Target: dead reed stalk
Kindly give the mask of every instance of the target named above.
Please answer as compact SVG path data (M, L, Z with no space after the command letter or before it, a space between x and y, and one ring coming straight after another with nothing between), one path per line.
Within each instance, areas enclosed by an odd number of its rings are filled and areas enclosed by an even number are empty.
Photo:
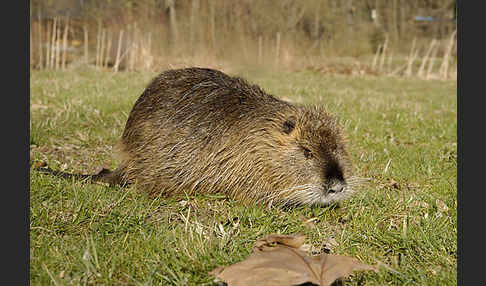
M153 63L153 59L151 47L152 38L152 34L153 33L149 32L147 41L146 42L146 45L142 47L142 51L141 52L144 65L144 67L146 70L150 70L152 67ZM141 42L140 44L145 43L145 42Z
M387 71L390 72L392 68L393 54L392 52L389 52L389 55L387 61Z
M389 76L394 76L398 74L403 70L407 68L407 64L405 64L401 66L392 71L393 72L388 73Z
M380 50L382 49L382 45L379 45L376 52L375 53L372 63L371 69L372 68L374 70L376 66L378 59L378 58L380 54Z
M95 67L98 67L100 63L101 44L101 34L102 32L101 21L98 22L98 27L96 41L96 54Z
M276 51L275 64L277 65L279 64L280 52L280 32L277 32L276 37Z
M384 69L383 68L387 51L388 44L389 38L387 34L385 40L383 47L383 49L382 51L380 60L379 69L380 71Z
M423 59L422 60L421 64L417 73L418 77L423 77L424 75L424 70L431 53L436 43L436 39L433 39Z
M137 63L138 63L138 59L137 55L138 55L140 48L140 46L138 42L139 41L136 41L134 45L132 51L131 60L130 70L134 71ZM136 38L137 40L138 40L138 38Z
M117 72L118 70L121 59L120 57L121 53L122 42L124 30L120 30L119 34L118 45L115 62L113 70L115 71L113 72Z
M55 59L55 69L59 69L60 67L60 54L61 46L60 48L61 38L61 25L58 25L58 27L56 33L56 42Z
M136 36L136 26L134 25L135 26L130 26L131 34L131 42L133 42L133 46L129 53L129 65L128 67L130 71L134 70L136 53L138 49L138 44Z
M215 13L215 1L209 1L210 9L210 27L211 43L211 47L214 51L216 48L216 44L215 19L216 18Z
M56 36L57 32L57 17L55 17L53 22L52 31L51 29L52 36L50 48L50 53L49 68L53 68L54 66L55 45Z
M43 68L43 50L42 46L43 42L43 34L42 23L40 20L40 15L39 13L38 31L38 41L39 53L39 57L38 68L41 69Z
M107 33L107 45L105 58L104 62L103 67L107 67L110 59L111 50L112 42L112 34L109 30Z
M62 69L65 69L66 67L66 59L67 47L67 43L69 24L69 18L67 18L64 30L63 41L63 49L61 65Z
M444 54L442 63L439 70L440 76L443 79L447 79L448 75L448 71L449 67L450 57L454 43L454 41L457 30L455 30L452 34L450 38L449 42L446 48L446 50Z
M89 63L88 52L88 28L86 24L83 25L84 37L84 58L85 64L87 64Z
M97 67L100 68L103 66L104 59L105 45L106 31L103 27L100 42L101 42L100 51L100 56L99 63Z
M432 77L432 72L434 64L435 64L436 56L439 50L440 45L435 45L433 50L432 54L429 59L429 63L427 68L426 79L431 79Z
M263 55L262 54L262 49L263 39L261 35L259 35L258 40L258 63L261 64L262 64Z
M45 67L48 68L49 68L50 60L50 52L51 44L50 46L51 40L51 24L50 26L48 22L47 26L46 37L46 52Z
M136 43L132 43L132 45L128 46L122 54L121 54L119 63L121 63L122 60L127 56L129 56L131 50L134 48L135 44Z
M414 61L418 54L418 48L416 49L415 50L416 38L414 38L408 59L407 64L407 68L405 72L406 77L407 76L411 76L412 74L412 70Z

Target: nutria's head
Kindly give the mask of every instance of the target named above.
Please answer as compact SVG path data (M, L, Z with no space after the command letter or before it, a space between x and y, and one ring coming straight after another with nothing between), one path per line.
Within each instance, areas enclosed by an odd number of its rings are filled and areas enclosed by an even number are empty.
M275 152L267 152L269 163L263 175L272 179L271 195L264 195L262 199L288 205L298 204L319 205L324 205L344 199L352 193L351 164L345 145L342 133L337 121L320 107L301 107L282 112L277 115L272 123L272 131L265 138L267 147Z

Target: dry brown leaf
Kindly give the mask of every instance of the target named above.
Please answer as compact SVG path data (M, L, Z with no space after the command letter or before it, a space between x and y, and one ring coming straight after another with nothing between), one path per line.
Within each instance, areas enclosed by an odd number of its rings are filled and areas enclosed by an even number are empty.
M318 256L308 256L306 252L300 248L304 245L305 235L270 235L258 240L255 244L252 253L247 259L227 267L219 267L208 273L224 281L230 286L244 286L249 285L253 286L266 285L270 286L277 285L297 285L309 282L317 285L326 286L330 285L337 279L345 277L354 271L367 270L376 270L376 268L360 262L355 258L337 255L329 255L324 253Z
M334 281L340 278L346 277L354 271L368 271L372 270L376 271L375 267L362 263L358 260L352 257L336 255L322 254L321 257L321 262L322 268L320 285L325 286L331 285Z
M34 166L35 169L45 167L47 166L47 163L42 161L39 161L35 163Z

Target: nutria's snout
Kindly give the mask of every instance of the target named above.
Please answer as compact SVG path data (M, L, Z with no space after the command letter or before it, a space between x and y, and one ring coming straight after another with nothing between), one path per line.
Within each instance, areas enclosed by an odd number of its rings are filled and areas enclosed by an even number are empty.
M342 167L340 166L335 162L330 162L332 163L329 163L325 171L326 180L327 179L323 189L327 190L327 194L336 194L341 192L346 189L347 185L347 183L344 177Z
M318 192L311 195L314 198L310 204L325 206L335 203L349 197L354 191L348 183L344 180L335 180L335 181L324 184Z
M332 183L327 190L327 191L329 194L338 193L342 192L347 187L347 183L343 180L339 180L341 181L336 181Z

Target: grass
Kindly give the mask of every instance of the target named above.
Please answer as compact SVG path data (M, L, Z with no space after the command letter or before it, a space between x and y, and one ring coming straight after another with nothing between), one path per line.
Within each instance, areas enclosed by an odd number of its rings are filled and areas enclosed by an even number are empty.
M271 233L289 234L303 232L317 251L352 256L372 265L379 261L400 272L396 273L383 269L376 273L354 273L346 282L351 285L457 285L457 201L456 197L457 145L456 82L364 76L358 77L324 75L311 72L266 72L246 69L232 71L260 85L270 93L300 103L322 104L339 117L349 137L349 150L354 160L356 174L373 180L351 199L331 207L268 208L260 205L246 206L221 196L200 196L166 199L150 197L132 187L125 189L59 179L30 171L30 285L85 285L213 285L213 279L207 273L218 266L235 263L247 258L256 239ZM52 168L81 173L92 173L100 166L115 168L117 161L111 156L112 148L120 137L131 107L155 73L112 73L83 69L62 72L46 71L31 71L31 100L30 145L31 161L46 161Z

